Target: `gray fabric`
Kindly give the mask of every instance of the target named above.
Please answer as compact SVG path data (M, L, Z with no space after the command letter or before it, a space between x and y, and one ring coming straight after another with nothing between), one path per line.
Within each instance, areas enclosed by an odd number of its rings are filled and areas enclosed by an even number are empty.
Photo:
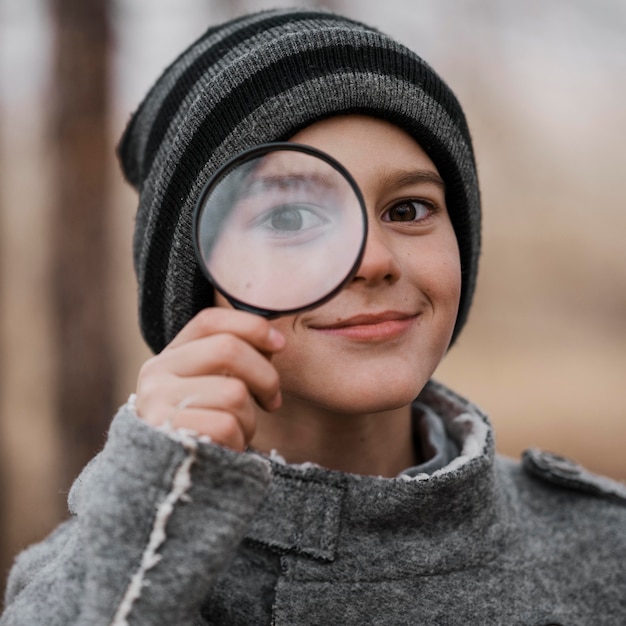
M139 289L140 323L146 342L158 353L200 309L212 304L213 295L196 262L191 237L192 212L201 190L213 172L229 158L256 144L288 139L300 129L316 121L336 114L361 113L388 120L412 135L432 159L446 185L446 201L459 246L462 269L462 292L454 339L459 334L468 314L475 286L480 248L480 197L473 148L464 114L453 92L419 56L372 27L326 11L299 9L281 9L250 15L211 28L176 59L158 79L130 121L119 145L119 156L126 178L140 192L134 242L134 257Z
M609 480L581 475L579 482L593 483L595 493L585 493L580 484L557 485L548 477L555 467L546 456L531 476L519 464L496 456L491 428L481 411L435 383L429 383L418 401L438 414L461 453L446 466L429 475L391 479L350 475L309 466L297 467L269 461L254 454L239 455L210 444L198 443L195 452L186 444L141 423L127 406L115 418L104 451L87 467L71 492L72 519L42 543L21 554L11 574L1 626L109 625L146 548L155 516L190 454L195 453L189 490L176 503L167 524L159 561L146 571L147 582L129 613L128 625L289 625L436 624L614 626L626 624L626 498L621 498Z

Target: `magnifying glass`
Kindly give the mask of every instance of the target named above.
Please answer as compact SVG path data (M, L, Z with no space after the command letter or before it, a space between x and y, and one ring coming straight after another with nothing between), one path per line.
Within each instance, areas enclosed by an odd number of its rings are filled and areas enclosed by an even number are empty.
M367 214L362 194L350 173L334 158L312 147L293 143L282 142L257 146L238 155L219 169L207 183L196 205L193 224L193 239L199 264L209 281L234 307L270 318L303 311L317 306L330 299L352 279L361 261L367 235Z

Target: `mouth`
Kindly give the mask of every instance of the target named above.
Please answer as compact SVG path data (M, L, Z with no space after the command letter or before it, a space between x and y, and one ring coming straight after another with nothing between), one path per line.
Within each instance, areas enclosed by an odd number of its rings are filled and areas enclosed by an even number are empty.
M330 335L334 335L355 340L369 341L393 339L403 334L410 329L417 319L419 314L394 311L386 311L381 313L363 314L354 316L344 319L340 319L333 323L325 324L310 324L311 329Z

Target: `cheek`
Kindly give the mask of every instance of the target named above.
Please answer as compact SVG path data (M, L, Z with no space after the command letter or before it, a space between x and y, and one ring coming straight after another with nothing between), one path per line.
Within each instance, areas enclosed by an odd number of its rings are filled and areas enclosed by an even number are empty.
M456 318L461 292L461 274L460 257L455 236L450 226L450 231L428 242L423 241L418 253L411 255L412 275L416 284L431 302L436 309L444 308L449 314Z
M221 293L214 289L213 292L213 298L215 306L223 308L233 308L232 306Z
M295 317L289 318L280 318L271 322L272 326L281 332L285 337L286 343L283 349L273 355L271 361L279 376L283 393L299 396L306 397L315 386L313 381L317 381L324 370L328 370L333 356L322 349L316 341L306 332L294 327Z
M297 315L278 317L270 322L272 326L279 331L286 338L286 343L283 349L272 356L272 363L276 368L282 380L283 376L296 369L298 369L302 361L306 360L307 354L307 346L303 344L303 340L302 333L296 332L297 319Z
M433 278L430 287L434 292L434 297L439 301L454 309L455 318L460 300L461 288L461 270L459 257L455 247L454 252L457 254L444 256L432 274Z

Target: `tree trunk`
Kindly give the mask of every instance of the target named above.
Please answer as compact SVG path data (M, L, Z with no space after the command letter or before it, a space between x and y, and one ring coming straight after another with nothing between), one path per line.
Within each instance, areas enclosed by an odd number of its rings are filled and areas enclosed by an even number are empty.
M108 134L109 110L110 9L108 0L54 0L51 4L55 33L50 115L50 137L53 147L53 192L52 293L56 342L56 414L63 444L63 483L68 484L100 446L112 414L113 360L109 324L110 266L108 232L108 172L113 156Z

